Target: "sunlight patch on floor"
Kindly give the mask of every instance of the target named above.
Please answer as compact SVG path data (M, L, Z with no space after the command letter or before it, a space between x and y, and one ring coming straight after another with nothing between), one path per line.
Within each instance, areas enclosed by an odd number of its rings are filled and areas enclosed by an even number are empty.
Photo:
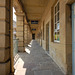
M23 58L19 58L15 65L14 66L15 71L14 75L26 75L26 73L27 69L25 68L23 68L24 62L22 59Z
M30 54L30 49L26 48L25 47L25 51L29 54Z
M30 43L28 46L29 47L31 47Z
M24 62L20 57L14 66L14 69L17 69L18 68L18 64L19 65L23 66L24 64ZM21 61L21 65L20 63ZM21 68L23 68L22 66Z
M26 73L27 69L22 69L24 70L16 70L14 74L15 75L26 75Z

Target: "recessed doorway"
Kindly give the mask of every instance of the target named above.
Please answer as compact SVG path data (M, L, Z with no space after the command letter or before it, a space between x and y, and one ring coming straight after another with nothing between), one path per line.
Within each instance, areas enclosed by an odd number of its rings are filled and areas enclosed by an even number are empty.
M46 26L46 49L49 54L49 22Z
M32 39L35 40L35 34L32 34Z

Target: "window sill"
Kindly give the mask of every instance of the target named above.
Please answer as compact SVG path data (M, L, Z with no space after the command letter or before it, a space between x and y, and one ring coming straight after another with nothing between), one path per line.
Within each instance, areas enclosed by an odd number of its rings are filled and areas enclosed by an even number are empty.
M60 41L54 40L54 43L60 43Z

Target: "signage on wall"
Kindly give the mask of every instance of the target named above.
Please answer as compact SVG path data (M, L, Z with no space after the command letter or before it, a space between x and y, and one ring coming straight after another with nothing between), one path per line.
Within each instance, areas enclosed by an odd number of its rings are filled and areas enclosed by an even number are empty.
M38 21L33 21L32 19L31 24L38 24Z
M36 29L32 29L32 31L36 31Z

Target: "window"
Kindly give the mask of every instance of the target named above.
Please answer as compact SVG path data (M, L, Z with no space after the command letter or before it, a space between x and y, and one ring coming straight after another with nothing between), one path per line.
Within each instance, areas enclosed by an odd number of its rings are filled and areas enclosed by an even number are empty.
M58 1L54 7L54 42L60 42L60 35L59 37L60 33L60 31L59 33L60 29L59 16L59 3Z

